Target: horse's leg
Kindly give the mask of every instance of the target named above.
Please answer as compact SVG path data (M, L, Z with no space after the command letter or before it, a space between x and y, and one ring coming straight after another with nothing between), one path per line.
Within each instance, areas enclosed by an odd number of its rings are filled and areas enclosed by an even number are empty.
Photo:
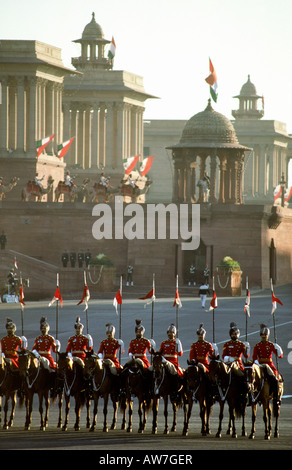
M9 394L7 393L5 394L4 409L4 418L3 429L7 430L8 428L7 418L8 410Z
M250 439L254 439L255 435L255 424L256 420L257 406L256 404L252 404L252 426L251 431L249 437Z
M267 440L271 439L270 438L269 426L268 422L269 408L269 402L265 402L262 404L263 408L263 419L265 427L265 437L263 437Z
M156 434L157 432L157 418L158 414L159 398L155 397L154 397L153 401L152 414L153 412L152 430L152 434Z
M127 430L127 432L132 432L132 425L133 409L133 399L132 401L130 397L129 404L129 420Z
M58 423L57 427L60 428L61 428L62 422L62 414L63 398L63 392L60 392L59 395L58 407L59 411Z
M67 431L68 427L68 422L70 407L70 396L65 395L65 419L64 424L62 428L63 431Z
M235 410L234 405L232 402L229 406L229 411L230 421L232 429L232 438L237 438L235 423Z
M86 428L89 429L90 427L90 405L91 405L89 397L87 397L86 400L87 417L86 418Z
M16 392L12 392L10 397L11 401L11 411L10 418L8 423L8 427L12 427L13 426L13 422L15 414L16 405L17 401L16 396Z
M176 431L177 417L177 403L175 401L172 403L173 413L173 422L171 430L171 432L175 432Z
M92 424L90 428L90 432L94 432L97 422L98 403L99 399L99 396L95 391L93 397L94 401L93 414L93 419Z
M275 419L274 436L275 438L279 438L279 433L278 424L280 413L280 404L275 402L273 404L273 412Z
M33 404L33 393L31 392L29 392L27 396L27 405L26 410L27 408L26 414L26 418L25 429L28 430L30 429L32 412Z
M49 390L47 390L45 394L45 416L44 425L44 429L47 428L48 424L49 414L50 401L49 396Z
M203 400L200 404L200 409L201 427L201 432L202 436L206 436L206 406Z
M189 423L192 411L193 403L193 401L191 397L190 397L188 401L188 409L186 414L184 418L184 425L182 435L187 437L189 428Z
M246 404L244 404L246 403L242 404L242 434L241 434L243 437L247 436L247 435L245 427L245 422L246 408Z
M138 408L139 422L139 426L138 433L142 433L144 428L145 420L145 409L144 402L142 398L139 398L138 403Z
M219 424L218 429L216 435L216 437L221 438L222 424L222 422L224 414L224 402L222 401L220 401L220 405L219 420Z
M107 419L107 412L108 402L109 394L105 394L104 397L104 404L103 413L104 417L103 432L108 432Z
M38 392L39 404L40 422L40 430L43 431L44 429L43 409L43 401L44 395L41 391L39 394Z
M169 430L168 432L168 397L167 394L164 398L164 413L165 423L164 434L168 434Z
M80 423L81 405L81 401L79 393L75 398L75 422L74 429L75 431L79 431L80 429Z
M114 397L112 398L113 410L114 410L113 414L113 418L111 426L111 430L117 429L116 428L117 416L118 404L118 400Z

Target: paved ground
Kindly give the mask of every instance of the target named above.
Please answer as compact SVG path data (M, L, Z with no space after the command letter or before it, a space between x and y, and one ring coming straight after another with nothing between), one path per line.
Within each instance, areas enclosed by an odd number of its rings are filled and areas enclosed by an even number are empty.
M39 432L38 400L35 398L32 427L30 432L23 431L24 423L24 411L17 408L14 426L7 431L0 429L0 449L53 450L92 450L114 454L125 451L139 459L133 450L148 451L166 451L175 453L198 450L240 450L244 449L271 450L292 449L292 376L291 372L292 360L292 285L275 287L275 293L282 301L284 306L278 306L275 316L277 342L283 347L284 357L279 362L279 369L285 380L284 396L281 408L280 427L280 439L263 440L262 411L260 407L258 413L256 438L252 441L240 435L241 422L237 420L238 438L234 439L223 434L221 440L215 437L218 424L218 405L215 405L211 419L212 434L204 439L200 434L200 423L197 404L195 405L189 435L182 438L182 413L179 413L177 432L166 436L163 435L164 420L160 404L158 435L151 435L151 414L148 419L147 429L143 435L137 434L137 415L134 409L134 423L132 435L120 430L121 415L119 415L117 429L104 434L101 429L101 408L96 433L89 433L85 426L85 410L82 411L81 431L73 432L74 416L73 404L70 412L69 431L65 433L57 428L57 404L51 407L49 425L45 432ZM196 339L196 330L200 323L204 323L207 333L206 339L212 341L213 315L201 308L200 300L192 295L192 289L190 294L181 298L183 306L179 311L179 337L183 343L184 354L179 363L185 368L191 343ZM230 321L235 321L240 329L242 339L245 339L246 329L244 310L244 296L240 298L218 298L218 307L215 311L215 339L221 354L223 343L229 338L228 333ZM123 295L121 336L124 341L126 351L130 340L134 337L135 318L142 318L146 331L145 337L150 337L152 306L144 307L144 301L134 299L131 293L125 289ZM94 292L92 288L88 316L89 331L94 341L94 348L97 349L101 340L105 337L105 324L112 321L116 326L116 337L119 337L119 318L116 314L112 304L112 298L105 300L94 299ZM251 315L248 320L247 335L252 348L259 339L259 323L266 323L271 329L271 340L274 340L273 318L271 314L271 296L269 291L251 292ZM34 339L39 333L39 321L41 316L46 316L51 326L51 334L55 335L56 321L56 306L48 307L48 302L27 303L24 312L24 332L31 348ZM158 294L154 309L154 338L158 348L161 341L166 338L166 330L171 322L176 322L176 308L173 308L173 297L163 297ZM62 345L61 350L65 350L68 337L74 333L74 322L78 314L86 327L86 320L82 305L77 307L77 301L65 301L58 314L59 332L58 336ZM21 316L19 304L0 304L0 337L5 335L5 322L8 315L18 324L17 334L21 334ZM247 409L246 426L248 433L250 428L250 408ZM226 430L227 409L223 422ZM122 358L122 364L127 360L127 353Z

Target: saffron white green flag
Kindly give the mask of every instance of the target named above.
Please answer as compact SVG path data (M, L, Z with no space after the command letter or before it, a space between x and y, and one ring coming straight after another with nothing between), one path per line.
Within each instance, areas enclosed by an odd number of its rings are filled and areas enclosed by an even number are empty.
M116 49L116 45L113 37L112 36L112 41L111 41L108 53L108 57L109 59L113 59L115 57Z
M39 157L45 148L54 137L56 135L54 134L50 136L43 139L37 141L36 145L37 149L37 157Z
M139 159L139 155L135 155L137 156L130 157L123 160L123 166L126 174L129 175L134 168Z
M59 145L58 146L57 151L58 149L58 155L59 159L60 159L65 156L65 155L69 149L69 148L71 144L74 139L74 137Z
M142 176L145 176L149 171L152 165L154 157L154 155L147 157L140 163L140 172Z
M218 93L217 91L218 89L217 75L213 65L211 59L209 59L209 66L210 74L205 80L210 86L210 92L212 99L217 103Z

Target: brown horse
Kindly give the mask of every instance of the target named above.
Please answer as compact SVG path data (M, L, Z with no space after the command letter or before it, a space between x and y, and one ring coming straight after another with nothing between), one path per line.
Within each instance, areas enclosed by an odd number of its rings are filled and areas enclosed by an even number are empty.
M40 426L40 430L45 430L48 424L49 407L50 405L49 393L52 386L53 374L43 367L39 359L29 350L24 350L19 353L19 372L22 379L22 385L24 389L26 408L25 430L30 430L34 394L37 393L39 400L39 410L41 423ZM45 414L43 407L43 400L45 404Z
M112 402L114 411L111 429L116 429L119 389L119 378L111 373L106 360L102 360L92 351L86 353L84 375L89 377L91 391L93 395L94 402L93 421L90 430L92 432L94 431L97 423L98 401L101 396L104 400L103 414L104 416L103 431L108 432L107 417L108 400L110 396Z
M59 376L63 378L64 382L64 392L65 406L65 420L62 429L63 431L67 431L69 418L70 404L70 396L74 397L75 401L75 416L76 418L74 426L75 431L80 430L80 418L81 410L85 403L87 407L87 429L90 425L89 411L90 405L90 401L85 387L84 370L84 365L82 359L69 357L66 352L62 353L58 353L57 365Z
M144 368L141 360L132 357L132 360L128 363L126 369L121 373L122 389L122 395L120 404L123 415L123 420L122 429L125 429L126 421L126 412L127 404L129 407L129 420L127 430L127 432L132 432L133 399L133 397L137 397L138 401L138 405L139 427L138 432L143 433L145 429L147 420L147 416L152 404L151 392L152 376L151 372Z
M211 382L217 386L218 392L218 399L220 407L219 418L219 425L216 437L221 437L222 424L225 402L227 402L229 410L229 422L227 434L230 434L232 429L232 437L237 438L235 423L235 418L242 417L242 436L246 436L245 427L245 415L247 399L246 400L247 395L245 389L244 376L243 372L239 369L238 365L234 362L229 366L222 361L217 359L210 360L209 371L209 378Z
M186 400L180 378L178 375L171 374L166 365L162 360L162 356L159 352L153 353L153 359L152 363L153 367L152 393L153 401L153 408L152 406L153 413L152 432L154 435L157 431L157 421L159 401L160 397L164 399L164 411L165 423L164 434L168 434L168 398L169 396L173 411L173 422L171 432L176 431L177 415L177 408L183 406L184 408L184 417L186 414Z
M4 418L3 429L7 430L9 428L13 426L13 422L15 414L15 410L17 401L16 395L18 390L20 390L20 378L18 369L12 370L10 366L6 363L4 359L1 354L0 359L0 401L2 396L5 398L4 403ZM11 402L11 412L10 417L8 422L8 415L9 399ZM23 403L23 397L21 394L20 407ZM1 421L1 415L0 417L0 423Z
M197 363L193 360L188 362L189 366L186 370L184 376L184 389L188 406L188 410L184 424L183 433L182 433L185 437L188 433L189 425L194 401L198 401L199 405L201 422L201 434L204 436L210 434L210 430L209 421L213 406L213 401L211 393L211 386L209 382L205 367L201 363Z
M249 436L250 439L254 439L255 435L255 423L256 419L257 405L262 405L263 409L263 419L265 427L265 439L269 441L271 434L272 427L271 410L271 406L270 401L273 400L273 414L275 418L274 437L277 438L279 437L278 423L280 412L281 399L283 394L283 383L282 376L277 383L273 374L268 365L260 366L254 363L246 366L244 372L246 381L249 387L249 395L251 400L252 414L252 425L251 432Z

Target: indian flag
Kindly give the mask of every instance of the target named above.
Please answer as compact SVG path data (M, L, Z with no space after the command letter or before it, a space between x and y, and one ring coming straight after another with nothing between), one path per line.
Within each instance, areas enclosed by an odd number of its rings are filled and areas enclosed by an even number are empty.
M71 144L74 139L74 137L70 139L59 145L58 144L57 152L58 150L58 155L59 159L60 159L65 156L65 155L69 149L69 148Z
M116 49L116 45L113 37L112 36L112 41L111 41L108 53L108 57L109 59L113 59L115 57Z
M210 93L212 98L216 103L217 101L218 94L217 91L218 87L217 76L216 72L212 63L211 59L209 57L209 66L210 74L205 80L210 86Z
M143 159L143 160L140 164L140 170L141 176L145 176L149 171L152 165L153 161L154 155L153 155Z
M130 157L123 160L123 166L126 174L129 175L134 168L139 159L139 155L135 155L137 156Z
M43 139L37 141L36 145L37 149L37 157L39 157L45 148L54 137L55 135L56 134L52 135Z

